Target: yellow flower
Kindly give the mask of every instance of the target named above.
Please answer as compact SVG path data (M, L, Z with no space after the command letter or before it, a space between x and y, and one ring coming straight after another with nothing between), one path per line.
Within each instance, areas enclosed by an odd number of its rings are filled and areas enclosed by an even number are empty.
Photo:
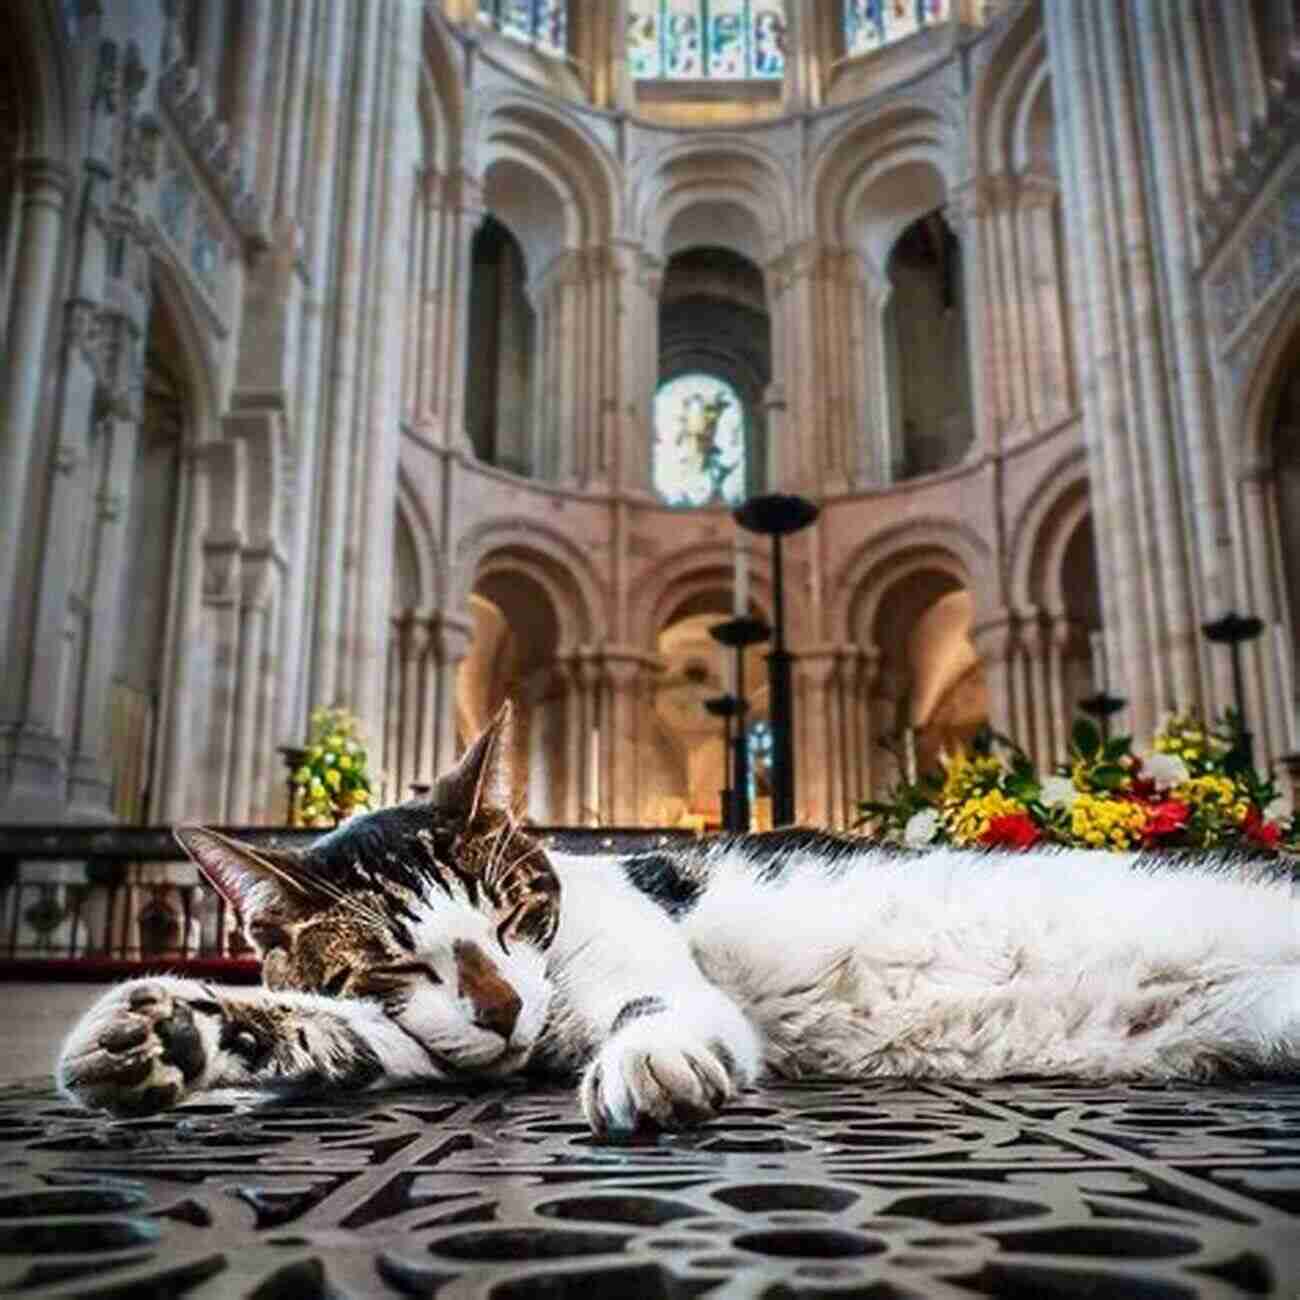
M346 770L352 767L352 758L346 753L338 756L338 768Z
M1194 810L1209 812L1227 813L1239 799L1233 781L1226 776L1207 774L1195 777L1175 787L1173 797L1186 803Z
M325 775L325 781L331 790L338 790L341 783L341 773L335 768L330 768Z
M951 808L964 803L971 795L988 791L1002 775L1003 769L1001 761L995 756L968 756L964 750L959 750L955 755L945 760L945 779L939 800L945 808Z
M1025 811L1024 805L999 791L993 790L945 810L943 818L954 841L961 844L977 844L994 818L1007 815L1012 815Z
M1071 810L1071 834L1074 839L1094 848L1126 849L1138 842L1147 819L1146 810L1136 802L1083 792L1076 800Z

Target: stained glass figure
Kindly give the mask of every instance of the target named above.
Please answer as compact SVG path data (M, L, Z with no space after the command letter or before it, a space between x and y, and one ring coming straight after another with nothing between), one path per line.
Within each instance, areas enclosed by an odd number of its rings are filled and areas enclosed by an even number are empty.
M786 35L784 0L630 0L627 36L627 52L632 74L636 79L725 80L779 79L784 75Z
M563 55L567 52L567 0L478 0L478 13L481 20L491 25L511 38L534 44L550 52Z
M627 39L627 55L633 79L647 80L661 76L659 0L632 0L629 5Z
M660 386L655 398L652 467L654 486L665 501L678 506L700 506L713 503L733 505L745 499L745 417L740 397L730 384L716 376L695 372L676 377Z
M663 35L663 76L676 79L693 79L703 75L704 69L701 46L702 6L695 0L664 0L661 27Z
M950 0L845 0L845 32L846 50L849 55L868 53L911 35L923 28L947 20L950 15Z

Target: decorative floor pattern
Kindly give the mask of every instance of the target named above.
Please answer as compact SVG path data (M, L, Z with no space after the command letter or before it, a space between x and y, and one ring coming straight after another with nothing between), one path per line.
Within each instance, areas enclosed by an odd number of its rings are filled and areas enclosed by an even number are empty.
M67 1105L43 1087L0 1089L0 1295L285 1300L378 1296L494 1297L503 1300L855 1297L945 1300L984 1296L1142 1300L1300 1295L1300 1085L1246 1085L1229 1088L1100 1087L1039 1081L978 1086L899 1084L771 1086L749 1092L717 1121L693 1133L630 1145L597 1145L585 1131L570 1090L410 1091L320 1105L269 1105L231 1094L151 1120L110 1122Z

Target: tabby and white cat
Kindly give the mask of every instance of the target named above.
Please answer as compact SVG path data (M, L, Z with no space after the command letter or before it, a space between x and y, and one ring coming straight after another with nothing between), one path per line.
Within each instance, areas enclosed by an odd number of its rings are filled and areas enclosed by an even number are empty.
M524 1070L582 1072L581 1106L597 1134L686 1126L711 1115L764 1067L780 1076L988 1078L1016 1074L1197 1080L1232 1073L1300 1073L1300 906L1282 875L1221 862L1163 870L1126 854L899 852L807 831L707 840L683 848L622 858L548 854L504 811L497 792L505 711L430 796L352 820L300 855L254 849L207 829L176 832L209 880L236 906L263 964L264 989L236 991L174 976L131 981L103 996L68 1037L58 1064L58 1083L74 1099L124 1115L150 1114L217 1087L364 1089L403 1083L497 1078Z

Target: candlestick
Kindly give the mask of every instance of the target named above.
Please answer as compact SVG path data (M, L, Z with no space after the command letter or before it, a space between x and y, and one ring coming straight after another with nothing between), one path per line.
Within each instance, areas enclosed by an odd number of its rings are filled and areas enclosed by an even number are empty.
M737 538L734 548L733 615L744 616L748 614L749 594L749 560L748 553Z

